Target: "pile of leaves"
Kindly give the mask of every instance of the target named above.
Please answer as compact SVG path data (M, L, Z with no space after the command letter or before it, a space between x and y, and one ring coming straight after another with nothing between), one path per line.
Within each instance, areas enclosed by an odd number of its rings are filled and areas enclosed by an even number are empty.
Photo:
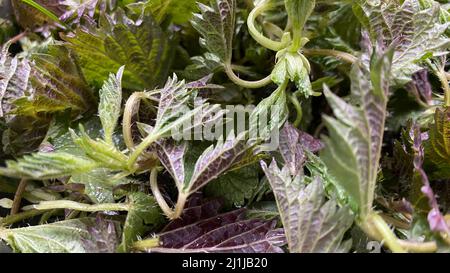
M24 252L220 252L253 253L368 252L376 250L387 252L450 252L450 61L450 4L445 0L138 0L1 0L0 5L0 121L0 251ZM242 115L244 127L238 130L233 118L228 118L231 107L251 110ZM277 137L275 149L270 145L274 132ZM206 137L205 131L215 132L216 138ZM233 129L224 133L225 124Z

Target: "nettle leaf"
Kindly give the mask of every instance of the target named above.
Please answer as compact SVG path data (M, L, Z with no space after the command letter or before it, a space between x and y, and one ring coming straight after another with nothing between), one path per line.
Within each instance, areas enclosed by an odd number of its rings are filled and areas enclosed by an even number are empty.
M286 0L285 2L286 10L290 19L292 20L292 24L294 29L302 30L307 20L313 11L315 6L315 0Z
M118 232L120 231L119 225L100 216L97 216L95 220L95 226L89 226L88 231L92 239L84 241L84 247L88 253L115 253L119 242L119 236Z
M407 0L402 3L397 1L389 1L388 3L380 2L376 5L366 3L369 1L360 1L361 11L359 15L366 23L366 27L369 29L372 42L375 45L380 38L385 46L393 45L395 52L393 57L392 70L393 78L397 84L404 84L410 81L413 74L421 69L419 62L431 56L438 56L446 54L446 50L450 44L450 39L444 34L450 25L450 22L441 23L439 18L440 10L440 4L434 1L429 8L422 9L417 0Z
M411 133L410 134L414 142L413 146L414 152L414 179L419 180L419 183L422 185L421 190L428 200L430 210L427 217L430 227L432 231L442 232L446 234L446 236L450 236L450 227L447 223L443 215L440 210L436 195L435 195L430 183L428 177L423 168L424 157L423 136L418 125L414 125L411 129Z
M172 221L157 237L159 241L159 247L152 248L147 250L151 252L161 252L190 253L194 252L211 253L280 253L284 252L281 248L285 243L285 238L282 229L275 229L276 224L276 220L247 219L245 209L241 209L222 214L217 214L220 208L220 204L216 199L202 204L194 204L183 211L183 216L179 219Z
M170 139L157 143L158 147L156 150L159 159L162 164L165 168L172 176L178 188L182 188L184 186L185 176L185 156L187 148L187 142L183 142L178 145L171 139Z
M131 183L129 179L117 177L109 170L104 168L100 168L87 172L72 174L72 175L68 183L83 184L84 186L84 193L89 197L92 202L97 203L114 203L115 201L113 194L114 188L120 185Z
M247 151L246 140L245 141L246 132L242 133L237 136L234 136L234 132L231 132L225 141L222 137L217 141L216 145L212 145L203 152L201 156L197 160L192 175L183 189L183 193L191 194L197 191L213 180L217 178L237 162L241 160Z
M0 173L5 176L23 178L21 177L36 179L52 179L88 172L99 166L98 162L92 160L81 156L76 156L72 154L64 152L56 152L48 153L41 152L30 155L27 155L22 158L15 161L10 160L6 162L6 168L0 168Z
M246 201L253 197L260 184L259 175L259 169L256 164L252 166L245 167L237 170L228 172L219 176L218 178L213 180L205 187L204 191L205 195L222 199L226 207L237 206L235 207L240 207L244 206Z
M197 94L196 89L200 89L203 83L199 81L186 84L184 80L179 81L175 73L172 78L169 78L164 88L159 90L159 102L156 120L154 126L140 126L148 128L142 128L144 133L156 138L157 139L171 137L175 139L186 137L190 138L192 133L199 132L202 128L214 125L218 120L222 118L225 113L218 104L211 105L201 98L197 98Z
M343 190L348 195L350 204L353 210L363 216L367 215L371 211L378 171L385 124L389 85L389 80L392 51L379 57L373 56L371 70L367 71L358 64L354 65L351 74L353 105L346 102L332 93L329 89L325 87L325 95L337 118L323 117L331 136L323 138L326 146L321 155L331 175L335 178L336 186L339 190Z
M338 209L336 201L330 200L325 202L325 193L322 181L319 177L314 178L308 186L302 173L292 177L287 166L280 170L275 160L268 166L262 160L261 165L270 183L276 198L280 214L288 242L290 253L338 252L348 252L351 246L351 241L342 242L345 232L349 229L353 222L353 218L348 208Z
M235 28L235 13L236 5L235 0L210 0L210 7L200 3L199 2L200 14L195 14L191 21L193 27L199 32L202 37L200 43L211 53L217 55L223 64L230 64L232 56L232 45Z
M2 117L14 108L14 101L23 96L24 96L30 87L28 79L29 79L31 71L31 67L29 63L26 59L20 59L17 57L10 57L8 52L9 48L9 44L5 44L2 48L0 59L0 106L0 116Z
M432 167L435 169L433 175L439 177L439 178L450 177L450 170L449 166L450 162L450 108L436 108L434 119L434 123L430 125L429 136L429 140L425 142L425 148L426 158L430 160L434 166Z
M144 15L138 20L134 21L127 17L122 10L120 10L112 15L105 15L101 18L99 27L83 28L77 28L74 33L62 37L67 41L68 47L72 49L77 55L84 74L88 82L96 86L101 86L110 73L115 73L121 66L125 65L125 69L123 73L123 87L128 89L141 90L147 88L152 88L161 84L165 81L171 62L173 56L173 52L169 40L158 25L150 15Z
M50 113L59 112L67 109L71 109L74 117L85 112L93 107L95 101L91 91L88 87L71 54L64 46L51 46L46 54L37 54L33 55L33 60L35 64L32 68L30 80L32 87L32 93L19 99L15 103L18 107L12 112L15 114L34 116L45 113Z
M272 135L280 129L288 118L289 113L287 105L287 96L284 88L277 88L271 95L260 102L252 112L249 119L250 127L250 142L261 143L270 140Z
M1 110L9 128L3 133L3 148L6 152L17 156L35 150L44 137L53 116L64 111L70 110L68 119L78 118L82 114L91 109L95 101L90 90L84 80L69 51L61 46L54 45L49 47L47 53L33 55L34 63L18 57L11 58L8 54L9 43L2 48L0 60L0 72L2 79L0 83Z
M82 218L78 219L70 220L43 225L12 229L4 229L0 228L0 238L8 243L8 244L15 252L30 253L86 253L88 251L85 245L85 241L91 241L93 238L89 231L89 227L95 226L95 219L91 218Z
M74 24L79 24L81 19L84 17L89 19L93 18L96 10L96 8L100 1L98 0L58 0L60 1L59 5L64 7L65 11L60 15L59 14L59 19L64 22L69 21Z
M115 129L118 123L119 118L121 114L122 96L122 90L121 83L124 67L121 67L116 75L110 74L109 79L105 83L100 91L100 97L99 110L98 110L100 118L104 132L104 137L105 141L112 144L113 142L112 137Z
M119 251L126 252L132 244L142 236L151 228L156 228L162 224L164 220L164 218L156 202L153 197L141 192L135 192L128 195L130 207L123 229L122 242L119 247Z
M96 162L101 166L114 170L119 171L127 169L126 160L127 162L128 157L118 150L115 146L100 139L94 140L88 136L84 129L80 123L80 137L73 129L69 129L72 136L73 142L79 146L83 150L87 156Z
M210 53L206 53L202 56L195 56L191 58L192 64L189 65L184 69L183 74L184 78L193 79L197 79L205 76L209 74L219 72L222 68L222 64L220 59L217 55Z
M289 169L292 176L294 176L302 172L303 166L306 160L306 155L304 149L306 149L312 152L317 152L323 148L323 143L319 140L308 134L299 130L287 121L284 126L280 131L279 144L279 150L283 158L286 165Z
M178 1L174 0L154 0L150 1L143 2L130 4L126 7L137 11L139 10L148 9L154 17L157 22L161 23L167 19L176 24L183 24L187 22L191 19L193 15L192 13L198 11L197 1L193 0ZM205 2L204 0L199 2Z

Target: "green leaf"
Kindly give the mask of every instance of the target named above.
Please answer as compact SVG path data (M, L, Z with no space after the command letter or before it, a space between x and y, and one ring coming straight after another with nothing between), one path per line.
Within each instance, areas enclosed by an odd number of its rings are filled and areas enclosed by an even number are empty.
M153 0L140 3L132 3L126 7L137 11L142 9L149 10L154 17L156 21L160 23L167 19L176 24L183 24L189 21L193 17L192 13L198 11L197 2L196 0L186 0L182 1L172 0ZM205 2L204 0L199 2Z
M392 51L379 57L374 55L370 72L358 65L354 66L351 73L353 105L346 102L332 93L325 87L325 95L337 118L324 117L330 136L324 138L326 146L321 155L330 173L334 177L338 190L346 192L350 205L357 204L351 208L362 217L366 216L372 209L382 144L385 126L387 99L389 88L389 79Z
M123 229L122 242L119 247L119 251L124 252L128 251L133 242L144 236L146 231L150 228L155 228L159 226L163 223L164 219L158 205L157 204L153 197L141 192L134 192L128 196L130 207Z
M73 35L67 35L63 37L68 43L68 47L74 51L79 59L80 65L87 80L91 84L100 87L108 77L110 73L115 73L121 66L125 65L122 84L124 88L136 90L141 90L154 87L164 83L174 54L169 40L159 26L150 15L143 15L138 21L133 21L125 15L123 11L119 10L113 15L105 15L101 18L99 27L87 29L81 27L76 29Z
M91 240L91 235L87 229L95 224L95 219L91 218L81 218L72 220L62 221L50 224L26 227L25 228L7 229L0 228L0 238L8 243L8 244L15 252L30 253L83 253L87 252L84 242Z
M278 207L283 224L289 247L290 253L307 253L326 252L330 253L341 252L348 252L351 245L351 241L342 242L345 232L349 229L353 222L353 218L348 208L338 208L336 202L332 200L325 201L325 193L322 181L318 176L311 183L307 185L306 177L302 174L291 176L289 169L286 165L280 171L274 159L269 167L265 162L261 162L262 167L270 183L276 198Z
M121 67L116 75L110 74L109 79L105 83L100 91L99 115L102 125L104 132L104 140L108 143L113 144L113 134L118 122L121 113L122 95L122 90L121 83L124 67Z
M450 44L450 39L444 34L450 25L450 22L441 23L439 16L441 10L438 2L434 1L429 8L423 9L418 5L417 0L407 0L402 3L398 1L390 1L386 4L381 1L376 5L370 4L366 1L360 1L360 9L357 13L362 21L365 21L371 37L372 43L375 44L381 39L385 46L393 46L395 50L393 58L392 69L393 79L398 84L404 84L410 81L413 74L422 68L418 62L425 56L438 56L445 55L447 49Z
M223 64L230 64L232 55L232 45L235 27L235 13L236 5L235 0L210 0L210 7L200 3L199 2L200 14L195 14L191 21L193 27L199 32L202 38L200 42L210 53L217 55Z
M285 0L285 5L288 16L291 21L293 29L301 32L305 26L306 22L313 11L315 6L315 0Z
M116 177L110 170L106 169L96 169L91 171L72 175L68 183L74 183L81 184L85 185L84 193L95 203L114 203L115 201L113 194L114 188L120 185L129 183L131 181L129 179Z
M426 158L430 160L433 166L434 170L433 175L439 177L439 179L446 178L450 177L450 118L450 108L437 108L435 112L434 119L434 123L430 125L429 135L429 139L425 143L425 150Z
M100 139L94 140L89 137L80 123L80 137L73 129L69 129L72 135L73 141L75 143L85 152L87 156L102 166L110 169L119 171L123 170L127 170L127 164L126 166L127 157L121 152L112 144L106 142Z
M98 163L90 159L63 152L56 152L48 153L40 152L31 155L27 155L16 161L11 161L13 160L6 161L6 168L0 168L0 174L5 176L21 178L23 177L28 178L44 180L45 179L54 179L90 171L98 166Z
M50 46L45 54L37 54L33 55L34 62L16 57L12 58L8 56L7 45L3 49L0 66L0 73L5 75L0 84L1 108L6 119L8 128L3 134L3 144L5 152L17 155L28 153L36 149L44 137L52 118L56 115L68 115L66 119L71 120L91 109L95 101L91 92L83 78L70 52L62 46Z
M278 89L274 91L271 95L260 102L252 112L249 119L250 127L250 141L254 141L256 143L264 142L270 139L272 133L279 130L287 119L289 114L287 103L287 97L286 92L284 88L279 87Z
M210 182L205 188L204 192L208 196L220 198L224 201L224 205L227 207L235 206L240 207L244 206L246 201L253 197L256 190L257 190L260 183L259 178L259 172L257 166L253 165L223 174L216 179Z

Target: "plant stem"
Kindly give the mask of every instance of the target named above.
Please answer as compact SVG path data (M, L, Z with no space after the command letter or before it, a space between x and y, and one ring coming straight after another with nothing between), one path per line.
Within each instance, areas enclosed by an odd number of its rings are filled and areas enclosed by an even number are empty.
M444 93L444 103L445 107L450 107L450 92L449 79L448 79L445 71L441 68L434 71L436 75L439 79L441 83Z
M12 38L8 41L7 40L7 44L11 44L10 45L15 43L17 42L28 34L28 33L29 32L25 31L21 33L20 33Z
M11 215L17 214L20 209L23 193L24 193L27 185L28 180L23 178L22 178L19 183L18 187L17 187L13 202L11 209L10 214Z
M249 81L243 80L236 75L233 70L231 66L232 65L225 65L225 71L230 80L234 82L236 84L245 88L254 89L263 87L271 83L272 82L271 78L271 74L263 79L256 81Z
M0 226L8 226L20 221L45 213L45 211L34 210L31 210L23 212L13 215L10 215L2 219L0 219Z
M398 240L398 244L409 251L409 252L428 253L432 253L437 251L437 246L436 242L433 241L429 242L415 242L403 240Z
M165 215L170 219L172 218L174 214L174 210L171 209L165 200L160 191L157 182L158 169L154 167L151 171L150 178L150 185L152 193L158 204L162 210Z
M371 237L377 240L385 242L385 243L390 250L395 253L406 253L406 251L400 243L398 242L399 240L381 216L374 212L365 218L363 222L362 229Z
M128 99L125 106L124 111L122 123L122 127L123 137L125 143L127 147L130 151L134 148L134 143L132 135L132 129L131 131L132 125L132 118L136 111L134 110L137 108L141 98L145 96L144 92L134 92Z
M303 113L301 105L298 99L295 95L291 94L289 97L290 100L296 110L297 114L296 118L293 124L296 127L298 127L300 124L302 120Z
M181 190L180 189L178 196L177 202L175 208L173 216L170 218L173 220L179 218L181 216L185 206L185 204L187 200L188 195L185 194L181 192Z
M32 205L28 207L33 209L40 210L64 209L70 209L80 211L90 212L105 211L129 211L129 204L125 203L114 203L96 204L92 205L88 204L80 203L68 200L57 200L55 201L45 201L41 202L37 205ZM27 207L23 208L27 210Z
M264 12L272 8L272 5L267 4L262 4L255 7L250 13L247 20L247 25L250 33L254 40L264 47L273 51L279 51L287 47L290 42L290 34L284 34L280 41L274 41L266 37L256 29L255 24L256 18Z
M304 55L308 55L331 56L343 61L353 64L353 63L357 62L357 58L351 54L345 52L329 49L303 49Z
M159 238L157 237L155 238L148 239L137 241L135 242L132 247L134 249L143 251L160 246Z
M142 140L142 142L137 146L135 148L131 153L128 160L128 167L131 172L134 172L137 168L135 164L141 154L153 143L161 137L157 134L150 134Z

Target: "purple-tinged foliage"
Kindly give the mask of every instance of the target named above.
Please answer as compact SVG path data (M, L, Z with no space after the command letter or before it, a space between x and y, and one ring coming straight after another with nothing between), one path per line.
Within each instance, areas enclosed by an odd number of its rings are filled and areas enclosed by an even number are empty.
M422 181L423 185L421 189L422 193L427 197L429 204L431 210L429 211L428 216L428 221L430 225L431 230L440 232L444 232L450 235L450 228L447 224L443 215L440 211L438 202L436 197L430 184L428 177L423 168L424 154L423 141L427 135L422 134L418 125L414 125L412 128L410 133L411 137L414 141L413 148L415 153L414 162L415 175L419 177Z
M169 223L157 237L161 246L148 250L152 252L204 252L227 253L269 253L273 252L280 253L284 251L281 248L285 243L284 235L282 229L276 229L276 220L246 219L246 209L239 209L225 213L219 214L220 202L216 200L211 201L195 206L186 208L183 212L181 218Z

